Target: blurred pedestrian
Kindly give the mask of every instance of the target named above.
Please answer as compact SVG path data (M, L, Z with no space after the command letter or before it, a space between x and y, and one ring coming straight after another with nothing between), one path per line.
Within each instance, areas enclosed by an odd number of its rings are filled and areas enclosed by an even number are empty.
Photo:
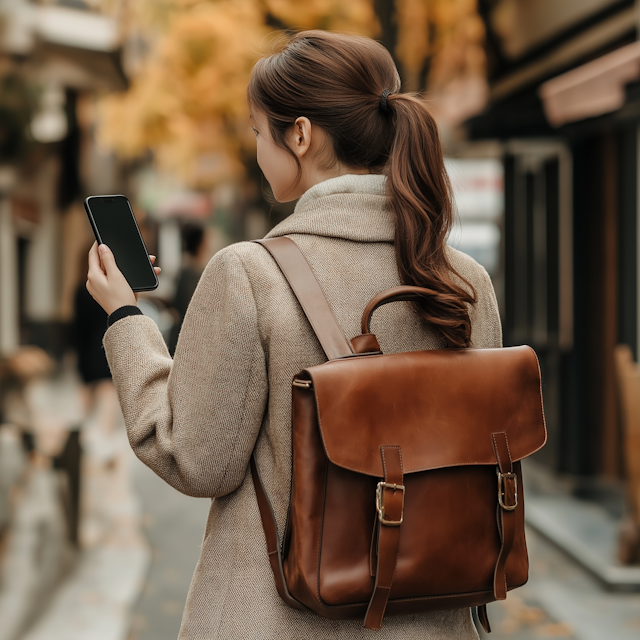
M204 243L204 230L202 226L191 223L186 223L181 230L183 252L182 257L182 264L179 274L172 306L179 315L179 319L172 327L168 344L169 352L173 355L175 351L180 330L190 301L196 288L202 273L202 268L200 264L200 256Z
M114 458L115 436L120 411L116 392L102 342L107 326L107 314L86 289L86 282L83 277L75 290L74 304L73 338L77 356L77 369L83 383L82 392L85 416L85 424L91 428L83 437L84 444L94 449L93 453L109 465ZM80 273L84 274L87 270L85 255L83 253Z
M280 270L262 245L244 242L219 251L208 264L186 314L173 361L153 321L138 314L136 297L119 271L108 246L91 247L87 287L110 316L105 347L118 389L130 440L139 458L176 489L188 495L215 498L183 617L180 639L239 639L372 638L360 620L332 620L286 606L277 595L248 464L254 451L278 526L284 531L289 502L292 464L291 380L301 370L327 359ZM358 335L363 307L382 290L404 283L437 291L424 306L395 305L376 316L376 332L386 353L445 347L501 347L501 327L492 284L485 270L468 256L445 245L452 222L452 201L436 124L422 101L400 91L400 78L390 55L380 44L366 38L317 31L297 33L279 52L260 60L253 69L248 93L259 164L278 201L298 200L294 213L271 231L267 237L290 236L305 255L346 335ZM377 639L477 639L469 608L387 618Z

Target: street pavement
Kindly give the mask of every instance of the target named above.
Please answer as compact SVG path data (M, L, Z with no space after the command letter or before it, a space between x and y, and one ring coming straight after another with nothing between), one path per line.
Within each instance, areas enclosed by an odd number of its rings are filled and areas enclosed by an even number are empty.
M638 640L640 636L640 593L608 593L593 576L534 530L527 528L527 542L530 559L530 574L528 583L523 587L509 593L506 601L488 605L488 611L493 630L490 636L482 633L481 637L493 640L533 640L537 638L570 638L576 640Z
M83 448L81 494L81 510L78 553L74 565L67 578L57 586L48 605L21 640L118 640L126 638L130 622L130 611L141 590L150 560L148 545L141 531L139 502L131 485L131 467L138 463L129 447L120 412L114 411L115 423L106 431L90 418L84 421L81 439ZM117 408L117 399L114 392L104 400ZM73 397L72 392L68 389L69 400Z
M143 528L151 548L151 566L143 589L139 599L133 608L131 628L128 640L176 640L190 583L199 555L210 503L210 499L192 498L181 494L163 481L138 460L132 467L133 485L141 500L143 512L142 518Z

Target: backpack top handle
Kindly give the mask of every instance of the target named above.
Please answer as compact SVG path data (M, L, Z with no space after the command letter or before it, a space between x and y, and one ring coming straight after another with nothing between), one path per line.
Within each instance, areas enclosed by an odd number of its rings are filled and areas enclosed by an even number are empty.
M361 321L361 328L362 334L371 334L370 328L371 318L374 311L383 305L392 302L401 301L420 302L429 297L438 294L433 290L416 286L403 285L384 290L372 298L365 308Z

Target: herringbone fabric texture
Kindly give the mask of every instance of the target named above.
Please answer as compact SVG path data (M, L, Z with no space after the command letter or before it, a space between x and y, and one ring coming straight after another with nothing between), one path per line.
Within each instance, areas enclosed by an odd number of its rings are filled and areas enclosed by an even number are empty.
M104 344L125 417L130 442L138 457L174 488L189 495L213 498L202 549L188 597L180 634L180 640L261 640L326 639L355 640L365 638L414 640L477 639L468 609L385 619L381 632L364 630L360 621L332 621L286 607L277 595L266 552L265 541L248 466L253 447L282 535L289 498L291 470L291 380L300 369L324 362L324 353L280 271L264 247L246 242L229 246L215 255L206 268L185 318L173 361L170 356L152 319L135 315L116 322L105 334ZM367 302L381 290L400 284L395 263L393 218L385 203L384 177L347 175L318 184L302 196L293 214L270 232L269 236L289 235L305 254L348 338L358 334L361 314ZM441 342L405 302L384 306L374 314L372 329L386 353L442 347ZM451 263L475 286L479 302L471 310L473 346L480 348L501 347L501 328L494 291L486 271L467 255L450 248Z

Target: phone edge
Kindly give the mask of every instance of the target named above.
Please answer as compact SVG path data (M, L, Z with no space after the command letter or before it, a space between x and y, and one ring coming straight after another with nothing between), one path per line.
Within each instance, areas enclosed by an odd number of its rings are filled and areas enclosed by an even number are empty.
M124 194L119 194L112 197L123 197L126 201L130 211L144 249L155 280L155 284L151 287L135 288L131 287L134 292L139 292L152 291L158 288L159 284L159 281L153 265L150 260L148 249L138 225L137 220L130 201Z
M84 201L84 207L86 212L96 240L98 244L102 244L101 238L91 211L89 201L93 198L100 196L88 196Z

